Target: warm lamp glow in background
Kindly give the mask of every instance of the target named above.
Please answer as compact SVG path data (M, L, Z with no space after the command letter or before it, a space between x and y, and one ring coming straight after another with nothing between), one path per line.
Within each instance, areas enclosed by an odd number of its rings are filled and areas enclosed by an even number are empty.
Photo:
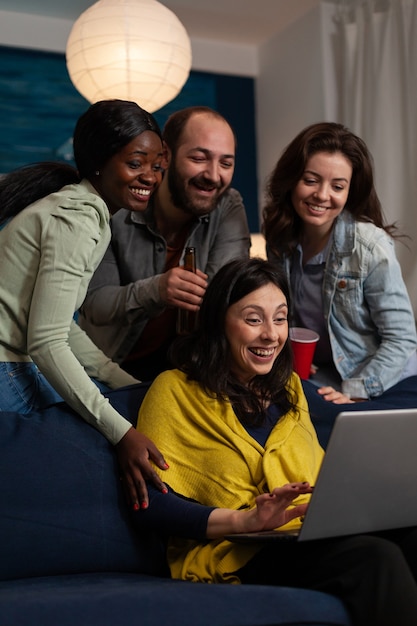
M71 79L77 90L91 103L101 100L114 98L134 101L149 112L154 112L172 100L180 91L187 79L191 68L191 44L185 28L173 12L155 0L99 0L83 13L75 22L69 36L66 51L67 68Z

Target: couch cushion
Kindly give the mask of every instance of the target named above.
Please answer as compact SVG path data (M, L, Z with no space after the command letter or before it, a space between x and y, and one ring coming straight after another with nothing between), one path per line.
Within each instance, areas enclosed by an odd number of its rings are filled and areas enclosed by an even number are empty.
M82 572L120 571L165 572L162 546L155 538L148 535L139 537L130 525L118 475L114 450L103 436L63 403L29 416L4 412L0 413L0 539L0 579ZM113 404L133 422L146 387L139 385L108 394Z
M338 599L320 592L300 589L246 585L215 585L158 579L130 574L92 574L16 581L0 582L0 610L2 626L114 626L132 623L139 626L152 626L166 624L172 626L314 626L347 626L349 622L345 609Z

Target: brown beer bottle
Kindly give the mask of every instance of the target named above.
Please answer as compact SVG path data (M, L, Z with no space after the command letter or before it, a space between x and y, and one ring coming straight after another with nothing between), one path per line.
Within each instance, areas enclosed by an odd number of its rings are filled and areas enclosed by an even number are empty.
M194 330L196 321L196 313L179 308L177 314L177 334L181 335L186 334ZM195 247L186 247L184 257L184 269L196 273L196 264Z

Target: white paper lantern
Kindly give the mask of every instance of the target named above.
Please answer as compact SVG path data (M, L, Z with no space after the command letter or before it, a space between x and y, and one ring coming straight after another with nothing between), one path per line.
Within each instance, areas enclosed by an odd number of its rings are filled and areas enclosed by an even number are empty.
M134 101L149 112L154 112L173 99L180 91L188 77L191 66L191 44L185 28L174 13L156 0L99 0L83 13L74 23L67 42L66 55L68 72L75 87L91 104L100 100L115 98Z

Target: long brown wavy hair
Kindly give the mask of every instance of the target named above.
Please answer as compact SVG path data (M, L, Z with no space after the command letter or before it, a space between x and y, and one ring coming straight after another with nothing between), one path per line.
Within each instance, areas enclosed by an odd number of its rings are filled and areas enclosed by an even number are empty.
M322 122L308 126L297 135L286 148L277 163L268 180L266 190L266 203L263 210L263 229L268 249L280 258L291 253L298 242L302 222L294 210L291 200L292 192L304 173L307 162L312 155L318 152L334 153L339 152L347 158L352 166L352 175L348 197L344 210L348 211L359 221L372 223L394 237L397 229L395 224L385 224L381 204L374 186L373 159L364 141L340 123Z

